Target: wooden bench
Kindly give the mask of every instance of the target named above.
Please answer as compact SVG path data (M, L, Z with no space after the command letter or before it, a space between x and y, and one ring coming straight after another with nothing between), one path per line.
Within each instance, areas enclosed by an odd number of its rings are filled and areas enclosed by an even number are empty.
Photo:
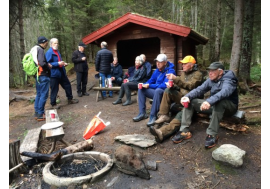
M116 87L107 88L109 87L105 88L107 87L93 87L93 90L96 91L97 91L96 98L96 102L98 102L99 94L100 94L102 99L104 99L103 94L102 96L102 91L120 91L121 87L120 86L116 86Z
M122 86L116 86L109 88L110 87L105 88L107 87L93 87L93 90L96 91L97 91L96 98L96 102L98 102L99 94L100 94L102 99L104 99L103 94L102 96L102 91L120 91L121 87ZM125 75L125 73L129 70L127 69L123 69L123 75ZM152 69L152 74L153 72L157 69ZM114 83L113 85L118 85Z

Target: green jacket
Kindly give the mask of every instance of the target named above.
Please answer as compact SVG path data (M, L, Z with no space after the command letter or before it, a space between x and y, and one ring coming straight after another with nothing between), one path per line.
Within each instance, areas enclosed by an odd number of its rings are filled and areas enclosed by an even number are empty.
M182 96L186 95L188 92L202 84L203 80L203 75L200 71L196 70L194 70L192 71L187 73L183 72L182 73L181 75L176 77L173 81L174 85L174 88L178 90L182 93Z

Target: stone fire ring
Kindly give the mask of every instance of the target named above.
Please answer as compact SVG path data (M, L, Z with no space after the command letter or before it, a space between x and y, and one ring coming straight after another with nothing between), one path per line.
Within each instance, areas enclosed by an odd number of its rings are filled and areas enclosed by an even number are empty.
M87 183L87 182L91 183L99 179L103 176L111 169L113 165L113 161L110 157L110 156L104 153L93 151L89 151L85 152L79 152L71 154L64 155L57 163L61 163L65 161L71 161L74 159L84 159L88 156L91 155L94 159L99 159L107 163L105 167L98 171L89 175L78 177L70 178L72 177L59 177L51 173L50 169L51 167L55 162L51 161L52 162L47 163L43 170L43 178L46 183L52 185L59 187L62 186L67 186L71 184L80 184Z

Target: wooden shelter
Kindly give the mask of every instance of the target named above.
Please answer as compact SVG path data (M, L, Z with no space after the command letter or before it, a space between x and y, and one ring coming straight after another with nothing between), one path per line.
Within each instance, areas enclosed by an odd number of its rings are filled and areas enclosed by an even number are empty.
M201 35L190 28L185 26L179 25L162 20L155 19L134 13L126 13L126 14L106 25L84 37L82 40L85 44L95 44L99 46L102 41L106 41L108 44L108 48L118 59L123 68L127 68L134 65L135 57L141 54L146 54L146 60L152 64L153 68L155 68L155 62L154 60L158 54L163 53L167 55L169 61L174 63L178 75L180 75L181 64L178 64L178 60L182 60L185 55L191 55L197 58L196 53L196 45L202 44L204 45L208 42L207 38Z

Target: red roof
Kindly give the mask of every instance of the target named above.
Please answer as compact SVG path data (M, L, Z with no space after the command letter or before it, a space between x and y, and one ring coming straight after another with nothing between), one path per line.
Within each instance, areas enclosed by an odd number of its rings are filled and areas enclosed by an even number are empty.
M133 23L144 26L162 31L173 34L185 37L187 37L190 33L192 29L188 27L180 25L179 25L165 21L159 20L133 13L126 13L126 14L119 18L106 25L95 31L84 37L82 40L85 44L88 44L98 39L115 30L128 23Z

